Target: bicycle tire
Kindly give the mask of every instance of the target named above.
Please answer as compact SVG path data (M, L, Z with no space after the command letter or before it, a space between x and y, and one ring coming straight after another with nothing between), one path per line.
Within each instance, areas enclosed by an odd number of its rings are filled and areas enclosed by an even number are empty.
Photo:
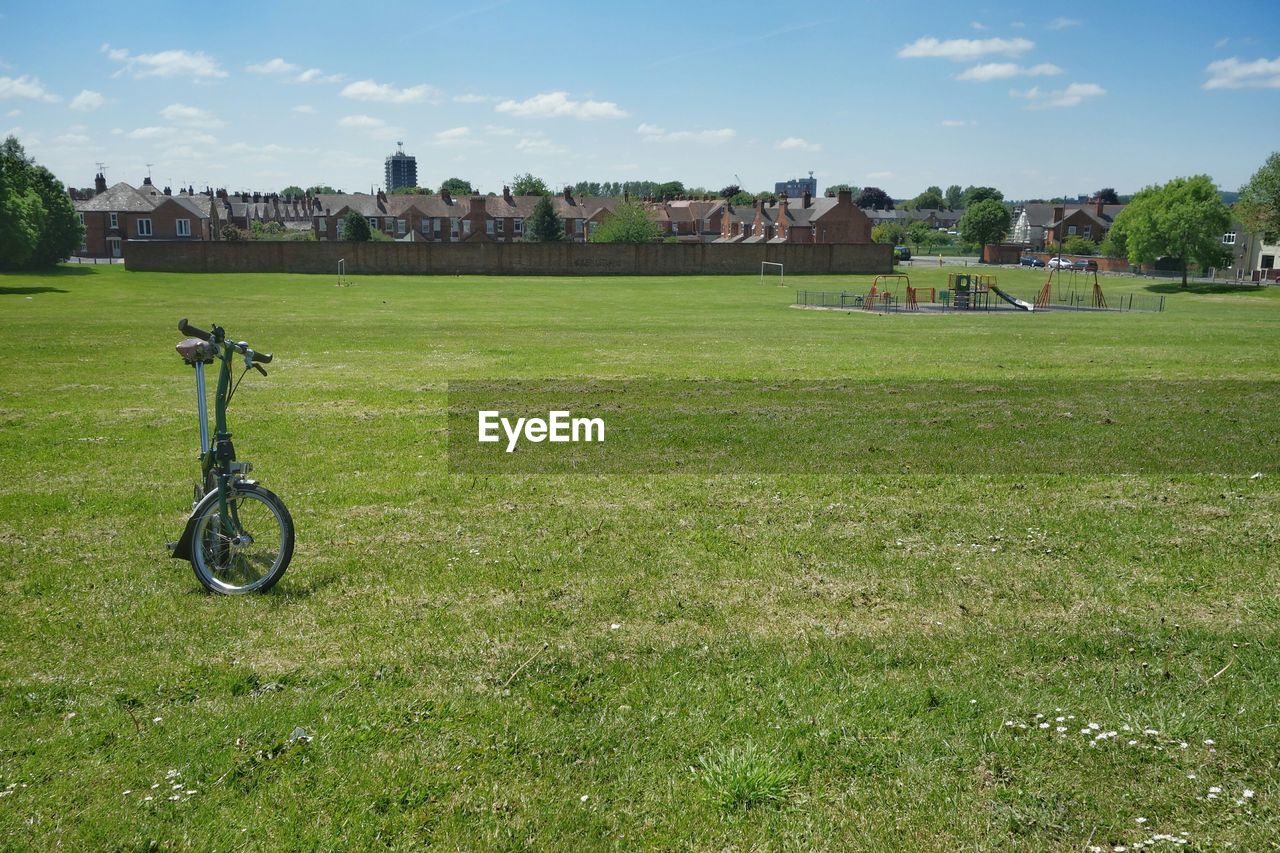
M238 484L231 486L227 498L229 510L234 514L241 533L232 538L222 531L218 500L208 500L195 519L192 542L191 563L198 580L210 593L235 595L267 591L278 582L288 568L294 550L295 534L292 518L284 504L275 494L257 484Z

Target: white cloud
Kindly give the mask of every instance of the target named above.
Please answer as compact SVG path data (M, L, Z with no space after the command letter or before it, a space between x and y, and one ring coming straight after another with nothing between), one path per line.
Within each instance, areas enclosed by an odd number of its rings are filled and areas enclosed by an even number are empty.
M386 125L385 121L366 115L350 115L342 118L338 123L341 127L366 129L371 128L380 128Z
M143 141L177 139L185 144L199 144L212 145L216 143L216 139L211 135L186 128L181 128L170 126L147 126L132 130L123 135L129 139Z
M896 55L900 58L943 58L959 61L968 61L992 54L1017 56L1034 48L1034 42L1021 37L1010 39L999 38L979 39L951 39L943 41L932 37L924 37L900 49Z
M293 107L291 111L302 114L313 114L317 112L313 106L305 104L301 104Z
M810 152L820 151L822 146L819 144L809 142L803 138L799 137L787 137L777 143L775 147L779 150L794 150Z
M197 125L209 127L219 127L224 126L225 122L215 118L212 114L201 108L188 106L179 103L175 103L165 107L161 111L162 117L171 122L184 125Z
M295 82L302 83L337 83L345 79L343 75L339 74L326 75L321 69L315 68L310 68L298 74L294 79Z
M176 128L159 126L149 126L139 128L129 131L126 135L128 139L143 140L160 138L172 136L176 133Z
M1051 76L1063 73L1061 68L1049 63L1044 63L1029 67L1020 66L1014 63L986 63L970 67L956 77L957 80L983 82L1020 76Z
M984 31L988 29L987 25L980 22L972 21L969 26L973 29L979 31Z
M88 112L93 111L101 107L105 101L103 97L100 93L86 89L82 91L71 100L69 107L73 110L84 112Z
M1215 42L1214 47L1219 49L1227 46L1230 41L1230 37L1221 37Z
M563 146L559 145L544 137L527 137L521 139L516 146L517 151L530 154L556 154L565 153L567 149Z
M505 100L495 106L495 111L522 117L568 117L586 120L605 118L625 118L628 114L617 106L615 102L589 100L579 101L571 99L567 92L555 91L535 95L523 101Z
M493 125L486 125L484 129L487 134L498 136L511 136L516 134L515 129Z
M1057 17L1050 22L1046 27L1050 30L1060 30L1078 26L1082 23L1078 20L1064 17Z
M82 145L86 145L90 143L90 137L82 132L73 131L55 138L55 141L61 144L77 146Z
M1014 21L1009 24L1010 28L1015 29L1024 29L1026 25L1021 21Z
M17 108L9 110L6 114L6 118L13 118L22 115L22 110Z
M1011 97L1028 100L1027 109L1061 108L1077 106L1089 98L1099 97L1106 94L1106 90L1097 84L1089 83L1071 83L1064 90L1044 91L1036 87L1024 91L1010 90Z
M435 140L436 144L445 146L469 144L473 141L473 137L471 128L463 126L443 130L435 134Z
M6 77L0 77L0 100L13 99L19 99L34 100L52 103L60 101L60 97L47 91L37 78L25 75L16 78Z
M124 64L114 77L127 72L136 77L165 77L188 76L198 80L228 77L227 73L221 69L216 60L201 51L169 50L155 53L134 55L124 48L113 49L106 43L100 49L111 59Z
M265 62L252 64L246 66L246 70L252 73L273 75L284 74L291 74L299 71L299 66L277 57Z
M637 131L645 142L679 143L718 144L732 140L737 133L731 128L712 129L697 131L667 131L660 127L645 123L638 126Z
M452 101L456 103L466 104L485 103L498 100L492 96L479 95L467 93L453 96Z
M1280 88L1280 57L1272 60L1260 59L1250 62L1242 62L1235 57L1210 63L1206 69L1208 77L1202 88L1207 89L1266 88Z
M978 123L974 120L946 119L940 122L941 127L949 127L951 128L969 126L973 126Z
M866 177L870 179L883 179L892 178L895 174L891 171L878 171L867 173Z
M340 92L341 96L355 100L396 104L438 102L442 94L438 89L425 84L399 89L389 84L380 84L369 79L350 83Z

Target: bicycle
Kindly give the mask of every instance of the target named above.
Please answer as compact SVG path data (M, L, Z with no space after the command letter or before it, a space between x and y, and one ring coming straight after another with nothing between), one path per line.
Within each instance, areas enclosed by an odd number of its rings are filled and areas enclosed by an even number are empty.
M210 592L229 595L268 591L282 577L292 558L296 536L292 519L282 500L247 476L252 470L251 462L237 460L227 422L226 411L240 382L251 368L266 376L263 365L272 362L272 355L256 352L244 341L234 342L227 338L224 329L214 324L208 333L182 320L177 329L188 337L175 346L185 363L194 367L200 440L201 482L195 485L193 507L180 540L169 545L172 558L189 560L200 583ZM204 367L220 361L215 395L214 432L210 439ZM233 385L232 365L238 354L243 358L244 370Z

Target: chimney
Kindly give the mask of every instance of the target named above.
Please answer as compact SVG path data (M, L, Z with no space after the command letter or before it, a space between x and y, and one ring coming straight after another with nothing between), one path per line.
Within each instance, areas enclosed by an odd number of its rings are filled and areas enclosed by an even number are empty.
M1100 197L1095 199L1095 212L1098 218L1102 217L1104 213L1104 202Z
M852 205L852 191L848 189L842 189L837 194L837 204L840 206Z
M1053 219L1055 222L1059 222L1064 218L1065 212L1065 205L1055 205L1053 208Z
M262 198L261 194L258 192L254 192L252 197L255 204L261 202Z
M469 216L475 217L476 216L483 218L485 213L485 197L478 194L469 197Z
M144 177L143 186L152 186L152 181L150 176Z
M786 193L781 193L779 200L779 220L780 222L787 217L788 203L788 198Z
M163 194L166 196L172 196L172 191L170 187L166 186L163 190Z
M509 205L514 205L514 200L511 194L510 187L509 185L504 185L502 189L502 196L505 202Z
M106 192L107 186L105 175L100 172L95 177L95 194L100 194Z
M440 191L440 196L443 201L447 204L452 204L453 200L448 190L442 187Z
M811 194L810 190L806 189L803 194L802 199L802 207L807 210L811 205Z
M563 191L563 197L566 202L570 203L574 202L571 193L571 187L566 186Z

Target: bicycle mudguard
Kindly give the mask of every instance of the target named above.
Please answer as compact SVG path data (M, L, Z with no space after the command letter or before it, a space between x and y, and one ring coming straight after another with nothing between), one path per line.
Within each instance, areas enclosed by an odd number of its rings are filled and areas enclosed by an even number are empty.
M218 498L218 493L216 489L205 494L193 509L186 523L183 533L177 542L173 544L171 551L171 558L190 561L192 557L192 543L196 521L209 502L216 503Z

